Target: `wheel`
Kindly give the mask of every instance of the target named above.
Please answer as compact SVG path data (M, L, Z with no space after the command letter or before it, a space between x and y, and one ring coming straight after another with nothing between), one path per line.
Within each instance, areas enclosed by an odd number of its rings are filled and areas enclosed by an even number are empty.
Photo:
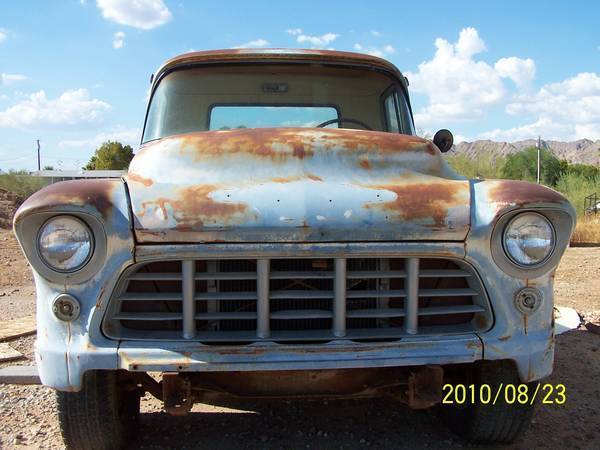
M139 427L140 393L128 383L118 383L118 374L113 371L93 371L84 374L82 390L78 392L57 392L57 400L59 424L65 445L68 449L91 449L95 450L124 448L136 436Z
M487 405L480 402L471 403L466 402L462 405L441 405L442 417L454 432L473 443L490 444L511 443L516 439L526 430L530 423L534 412L534 406L527 402L523 405L516 401L512 404L506 403L504 395L499 395L495 404L490 401ZM489 385L491 393L496 393L501 386L513 385L517 386L521 383L515 366L512 361L481 361L476 364L471 373L467 377L467 381L463 376L461 381L452 382L456 387L456 383L475 384L475 393L479 392L479 387L483 384Z

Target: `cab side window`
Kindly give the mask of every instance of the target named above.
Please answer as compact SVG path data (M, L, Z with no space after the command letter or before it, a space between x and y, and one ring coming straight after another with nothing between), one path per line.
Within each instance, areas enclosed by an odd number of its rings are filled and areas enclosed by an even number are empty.
M397 91L393 90L384 100L384 106L387 131L395 133L401 133L410 135L414 135L414 129L408 105L403 95L399 95Z
M400 124L398 114L398 109L396 108L395 93L392 93L386 97L384 101L385 113L386 117L387 131L395 133L400 133Z

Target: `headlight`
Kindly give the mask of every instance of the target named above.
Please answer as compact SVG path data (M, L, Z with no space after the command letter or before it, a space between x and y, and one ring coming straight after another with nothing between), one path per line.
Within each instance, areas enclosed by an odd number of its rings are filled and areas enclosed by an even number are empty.
M39 232L37 245L39 253L42 259L49 267L58 272L73 272L81 268L87 263L91 256L93 249L93 239L92 234L89 228L84 222L77 218L70 216L57 216L44 223Z
M523 213L513 218L507 225L504 230L503 242L504 250L509 258L516 264L522 266L535 266L544 262L552 253L555 247L555 232L550 222L542 215L535 213Z

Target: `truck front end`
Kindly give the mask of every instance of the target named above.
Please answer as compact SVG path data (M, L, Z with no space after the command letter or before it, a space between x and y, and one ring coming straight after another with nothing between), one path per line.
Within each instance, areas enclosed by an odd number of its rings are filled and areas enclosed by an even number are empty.
M336 51L242 51L193 53L167 62L154 79L142 145L123 180L74 181L53 185L35 194L18 210L14 229L34 271L38 298L37 361L42 382L60 391L58 405L90 404L90 391L110 391L124 416L115 415L118 430L131 425L139 412L139 396L147 391L162 399L168 412L187 413L195 401L207 402L221 396L303 398L392 396L417 409L440 403L443 385L450 382L500 382L531 383L551 374L553 358L553 275L574 226L574 209L561 195L547 188L518 181L466 180L449 169L437 145L415 136L405 80L391 64L375 58ZM510 431L475 435L477 422L470 427L474 441L507 441L514 438L530 411L520 408ZM72 425L76 419L65 412L64 422Z

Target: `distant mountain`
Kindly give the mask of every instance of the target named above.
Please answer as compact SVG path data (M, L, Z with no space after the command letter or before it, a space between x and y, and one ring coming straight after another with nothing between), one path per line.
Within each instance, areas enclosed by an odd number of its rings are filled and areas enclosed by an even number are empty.
M559 159L564 159L572 163L579 163L596 165L600 165L600 140L593 141L588 139L582 139L572 142L550 141L541 140L542 147L548 149ZM497 142L489 140L479 140L472 142L463 142L456 144L450 152L450 154L465 154L473 158L483 154L490 154L496 156L505 156L509 154L518 152L526 148L536 146L536 140L530 139L511 143L507 142Z

